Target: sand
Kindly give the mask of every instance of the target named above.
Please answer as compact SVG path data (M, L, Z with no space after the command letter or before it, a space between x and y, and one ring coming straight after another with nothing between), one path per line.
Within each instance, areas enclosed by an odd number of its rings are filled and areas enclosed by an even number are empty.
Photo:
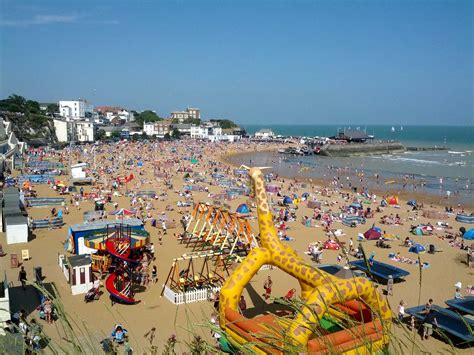
M179 209L175 203L185 200L173 191L183 189L183 173L176 173L176 166L191 166L183 157L189 157L189 147L202 151L202 156L193 169L209 175L213 168L231 169L218 159L223 155L258 149L276 149L276 145L234 143L229 145L182 142L161 144L155 151L145 150L139 145L118 146L113 150L86 156L64 154L64 162L86 161L98 167L112 164L102 157L116 156L123 163L135 155L145 156L143 168L120 166L119 172L123 175L133 172L136 177L128 186L129 190L151 190L168 192L168 201L154 201L153 217L165 210L166 205L172 205L175 211L167 212L168 217L177 221L178 228L168 230L168 235L163 238L163 245L159 245L157 237L159 231L147 222L146 227L155 246L156 264L158 268L159 282L135 296L142 302L133 306L116 304L112 307L105 287L99 300L86 304L82 295L72 296L70 289L58 265L58 254L68 255L63 246L69 225L83 222L83 212L93 210L93 202L85 201L80 203L80 211L69 205L70 213L64 216L65 226L55 230L35 230L31 241L26 244L7 245L4 234L0 233L0 242L7 253L21 253L21 249L29 249L31 259L23 262L29 278L33 280L33 267L41 266L46 283L54 283L66 311L79 325L81 329L87 328L95 346L112 331L114 324L121 323L129 332L131 346L138 353L150 353L150 345L143 337L154 326L157 330L155 344L160 354L168 337L173 334L177 335L179 352L186 351L186 343L192 340L191 331L210 339L210 329L199 326L208 322L213 311L212 304L207 301L178 306L172 304L160 294L173 259L191 251L176 241L172 233L181 232ZM409 307L424 303L431 297L435 303L443 307L444 301L454 297L454 283L461 281L464 287L474 283L474 269L469 270L465 264L466 252L450 246L446 240L440 239L446 232L436 230L432 236L414 236L409 233L410 224L437 222L419 216L416 221L410 221L409 217L414 215L404 201L400 201L400 209L388 207L383 214L398 213L404 222L402 226L390 226L380 225L379 220L382 214L378 213L364 225L352 229L335 222L334 228L343 229L346 235L339 239L346 242L352 237L356 241L357 233L363 233L374 223L382 228L390 235L398 236L400 241L391 242L392 249L380 249L375 247L375 242L363 242L367 254L375 250L377 260L405 269L411 273L404 282L394 284L394 296L387 296L395 313L399 300L404 300ZM264 311L266 305L262 298L264 280L270 274L274 280L273 296L282 296L293 287L298 288L297 282L279 270L275 269L259 272L244 292L248 307L253 314ZM297 211L297 221L289 223L288 235L295 239L288 243L302 256L310 243L327 239L322 227L309 228L300 223L302 216L311 216L312 211L302 205ZM10 255L0 258L0 270L5 270L9 281L13 282L11 307L13 312L20 308L27 308L30 317L38 318L38 312L31 308L38 304L38 297L31 287L26 291L22 291L17 280L19 269L10 269ZM416 255L410 253L401 245L406 236L421 244L433 244L444 251L434 254L422 254L420 260L429 262L431 266L423 271L421 289L419 285L419 269L417 265L404 264L390 260L387 255L394 252L415 259ZM173 167L167 169L172 175L173 190L166 190L163 180L157 181L153 176L153 160L165 161L167 156L177 160ZM333 203L332 210L346 203L336 193L331 197L322 197L316 185L313 190L296 188L299 193L310 192L320 200ZM55 342L62 343L63 330L57 324L49 325L41 321L45 331ZM436 352L446 348L446 344L433 338L421 344L427 351ZM58 193L45 185L36 185L35 189L40 197L59 197ZM50 208L28 208L29 215L35 220L49 215ZM326 251L323 256L323 263L336 263L337 251ZM113 198L120 208L130 208L130 197ZM194 201L210 201L206 192L192 192ZM241 203L247 201L248 197L240 197L228 202L234 210ZM455 232L462 226L451 216L447 220ZM210 192L220 192L224 190L216 186L209 186ZM290 181L285 178L285 183L279 183L287 192ZM254 232L259 233L255 219L250 222ZM113 205L106 205L107 213L113 210ZM85 192L93 191L91 186L85 186ZM177 153L170 152L170 146L177 148ZM429 209L442 210L442 207L434 206ZM460 353L468 353L469 349L461 349ZM190 213L191 208L181 209ZM395 327L396 334L402 333ZM309 263L314 263L305 255ZM68 177L60 179L67 181Z

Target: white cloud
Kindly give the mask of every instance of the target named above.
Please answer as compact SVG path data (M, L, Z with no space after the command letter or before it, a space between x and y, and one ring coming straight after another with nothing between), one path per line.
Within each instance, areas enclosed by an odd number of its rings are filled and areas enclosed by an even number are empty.
M120 23L116 20L87 20L86 18L76 15L36 15L29 19L16 19L12 20L0 19L0 26L21 27L42 25L65 24L74 24L81 23L86 24L88 23L97 24L114 25Z

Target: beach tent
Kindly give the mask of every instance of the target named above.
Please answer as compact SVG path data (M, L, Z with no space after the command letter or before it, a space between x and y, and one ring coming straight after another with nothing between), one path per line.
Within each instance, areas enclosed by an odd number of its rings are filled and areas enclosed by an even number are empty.
M413 229L412 232L414 235L418 235L419 236L423 235L423 231L421 227L417 227Z
M399 205L399 203L398 196L394 196L396 195L393 196L388 199L388 204L391 205Z
M311 195L307 192L304 192L302 195L302 198L307 198Z
M243 203L244 204L241 204L237 207L236 212L239 213L249 213L250 211L249 206L247 204Z
M474 240L474 229L472 229L468 230L468 231L464 233L463 238L467 240Z
M121 216L128 215L134 215L138 212L134 210L129 210L122 208L121 209L111 212L110 215L117 215Z
M406 203L408 204L406 205L415 206L417 205L417 201L415 200L410 200Z
M198 160L194 158L191 159L191 164L197 164L198 162Z
M284 204L288 205L293 203L293 199L288 196L285 196L283 199L283 204Z
M414 244L409 248L409 252L418 254L422 254L426 252L426 248L422 245L420 244Z
M362 205L361 204L357 202L354 202L350 204L349 207L351 208L358 209L362 209Z
M365 232L364 235L365 239L370 240L376 240L380 238L381 237L381 233L375 229L373 228Z

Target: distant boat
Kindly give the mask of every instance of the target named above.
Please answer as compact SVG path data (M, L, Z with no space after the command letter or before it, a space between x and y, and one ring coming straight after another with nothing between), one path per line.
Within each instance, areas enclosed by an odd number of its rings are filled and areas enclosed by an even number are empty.
M400 131L403 131L403 126L400 126Z
M391 132L395 132L395 127L393 126L392 125Z

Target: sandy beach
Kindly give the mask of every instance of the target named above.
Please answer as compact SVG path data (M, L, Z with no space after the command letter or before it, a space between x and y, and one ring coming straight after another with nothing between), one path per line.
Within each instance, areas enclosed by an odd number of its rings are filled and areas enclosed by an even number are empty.
M199 302L177 306L159 295L174 259L191 250L178 242L174 234L183 232L179 222L184 214L192 214L192 207L177 207L178 201L184 201L185 172L182 168L192 168L192 174L201 173L206 182L198 185L207 186L209 191L191 192L193 202L213 202L209 195L225 192L211 177L211 171L221 171L228 177L233 176L233 169L224 156L238 153L281 148L280 144L242 143L215 144L190 141L153 143L120 143L116 145L80 146L72 153L66 150L50 158L65 163L88 162L91 176L96 172L102 190L109 191L114 177L132 174L136 177L118 190L123 194L126 188L130 191L151 190L168 195L164 200L153 200L152 216L156 218L164 211L169 220L176 220L177 228L168 230L160 246L158 238L159 230L146 221L145 226L155 247L155 264L158 269L158 283L149 285L145 291L135 294L140 303L133 305L111 304L107 290L101 286L103 293L98 301L85 304L83 295L72 296L70 288L58 264L58 255L72 255L63 250L69 226L83 222L83 212L94 210L94 201L81 199L78 208L70 202L71 195L64 195L70 214L64 214L64 226L55 230L41 229L32 231L31 240L26 244L7 245L4 233L0 233L0 241L7 256L0 258L0 270L5 270L8 280L14 284L11 290L11 311L25 308L29 320L39 317L36 309L39 299L32 285L23 291L18 280L18 268L10 269L10 255L28 248L31 259L23 262L29 280L33 280L33 268L41 265L45 284L54 284L64 308L83 333L78 336L81 342L90 337L99 354L101 340L109 336L115 324L120 323L128 330L130 344L137 354L152 354L151 346L157 346L157 353L162 353L168 338L175 333L177 337L177 353L187 352L187 343L192 342L194 332L214 344L209 327L209 320L214 310L211 302ZM348 245L350 238L358 245L357 238L374 224L390 235L390 249L377 248L374 241L361 242L366 254L375 253L375 260L399 267L411 273L403 281L395 284L393 295L386 296L395 315L401 299L410 307L425 304L431 297L437 305L444 306L444 302L454 297L455 283L461 282L464 296L466 287L474 284L474 269L468 269L466 262L466 251L451 245L446 237L447 233L457 233L460 227L470 228L454 220L457 209L445 219L430 219L422 216L424 210L444 212L445 205L433 204L437 200L421 194L413 195L400 194L399 208L389 206L378 212L364 224L351 229L338 221L331 223L331 229L344 231L339 239ZM296 181L280 177L270 183L280 187L282 195L309 193L310 198L322 202L321 212L341 213L341 208L351 203L357 196L342 197L349 192L330 185L327 181ZM307 207L307 202L302 202L295 211L296 219L287 223L287 235L293 239L286 242L312 265L317 266L306 253L310 243L327 241L328 237L320 221L314 221L313 227L306 227L301 221L306 216L311 218L315 211ZM272 297L283 296L292 287L298 288L297 281L281 271L275 269L261 271L254 277L244 292L249 314L264 313L270 303L262 298L264 280L270 275L274 281ZM441 252L420 254L421 261L429 263L429 267L420 271L419 265L395 261L389 258L390 253L397 253L406 258L416 260L418 255L409 252L402 244L406 237L422 245L433 244ZM416 336L418 346L425 351L435 353L444 352L448 345L435 337L423 342ZM54 344L63 343L64 331L57 323L49 324L39 321ZM111 203L106 204L107 220L115 221L115 217L108 214L114 210L113 203L117 203L119 208L132 208L130 196L114 196ZM434 226L432 236L418 236L410 233L410 226L429 223ZM63 197L46 184L33 184L38 197ZM41 219L50 215L50 208L45 207L26 208L31 219ZM322 257L322 264L345 264L336 260L341 251L325 250ZM383 215L398 215L401 225L380 224ZM249 196L240 196L227 202L233 212L240 204L249 201ZM424 204L423 210L414 210L405 202L413 198ZM376 191L377 200L365 205L375 211L380 202L383 191ZM155 326L156 336L152 345L143 336ZM404 331L401 326L394 325L394 335L404 338ZM98 192L98 185L84 186L84 193ZM254 233L258 234L257 219L249 219ZM269 194L274 206L278 211L278 195ZM69 186L70 175L57 177ZM448 222L449 229L437 226L437 221ZM154 174L158 170L169 178L157 178ZM461 353L470 354L473 349L456 349ZM250 215L257 216L254 208ZM198 160L191 165L191 158ZM172 190L165 183L171 182ZM237 178L244 182L248 178Z

